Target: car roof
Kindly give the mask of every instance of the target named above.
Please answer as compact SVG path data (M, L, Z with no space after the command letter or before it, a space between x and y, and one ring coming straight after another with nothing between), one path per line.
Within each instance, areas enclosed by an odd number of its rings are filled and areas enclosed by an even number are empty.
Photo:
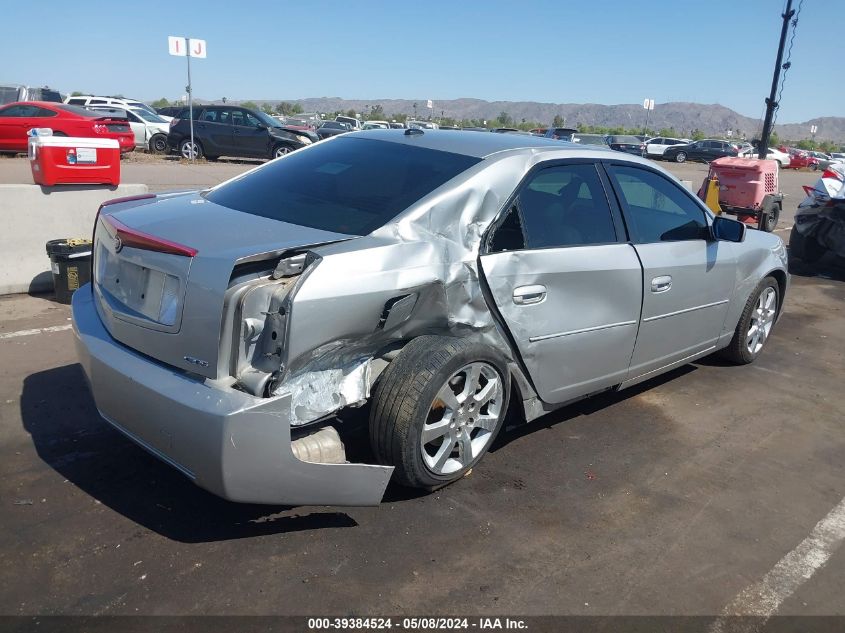
M582 150L583 146L563 141L530 135L512 134L479 134L471 131L433 130L420 130L412 134L407 134L407 130L397 129L382 129L351 133L350 137L367 138L410 145L479 158L483 158L502 151L525 149L571 149Z

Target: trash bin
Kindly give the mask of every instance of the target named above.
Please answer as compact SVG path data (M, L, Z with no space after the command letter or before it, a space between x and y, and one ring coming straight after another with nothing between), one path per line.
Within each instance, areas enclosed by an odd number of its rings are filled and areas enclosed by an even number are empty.
M50 186L58 184L108 184L116 186L120 184L120 147L117 140L108 138L91 138L52 136L51 128L37 128L30 131L28 152L34 184Z
M90 281L91 271L91 258L92 248L91 241L87 239L58 239L46 242L46 251L50 259L56 300L61 303L69 304L74 291Z

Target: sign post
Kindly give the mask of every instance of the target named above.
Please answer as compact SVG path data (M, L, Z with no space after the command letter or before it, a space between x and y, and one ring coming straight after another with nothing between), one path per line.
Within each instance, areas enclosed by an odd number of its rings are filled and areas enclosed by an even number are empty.
M817 127L816 125L812 125L810 129L812 137L813 143L815 140L815 136L817 132Z
M648 135L648 123L649 119L650 111L654 110L655 104L655 100L646 98L643 103L643 108L647 110L646 121L644 130L644 134Z
M168 36L168 42L169 54L176 56L185 56L187 60L187 73L188 83L186 87L189 109L190 145L189 157L191 161L194 161L196 156L196 145L194 139L193 116L193 105L190 61L191 57L203 58L207 58L206 40L193 39L186 37Z

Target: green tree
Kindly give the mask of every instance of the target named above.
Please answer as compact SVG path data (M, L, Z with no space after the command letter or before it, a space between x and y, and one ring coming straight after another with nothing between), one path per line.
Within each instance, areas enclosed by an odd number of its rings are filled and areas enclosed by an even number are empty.
M385 116L383 108L379 103L371 108L368 118L370 120L383 120Z
M346 117L355 118L356 114L355 110L353 109L349 109L344 113Z
M261 110L265 113L269 115L271 115L275 112L272 106L269 102L264 102L261 106Z
M661 128L658 132L658 136L663 137L677 138L681 135L672 127L667 128Z
M564 127L565 125L565 118L558 114L554 116L553 123L553 127Z
M500 123L499 127L511 127L513 124L513 120L511 116L505 111L501 111L496 120Z
M84 96L85 93L77 91L73 91L71 94L71 97Z
M296 103L292 105L291 109L291 113L295 115L296 114L300 114L304 111L301 105L297 103Z
M161 108L169 106L170 102L165 98L163 97L159 99L152 102L151 105L154 108Z
M696 128L696 129L692 130L690 135L692 139L697 141L703 139L707 136L702 131Z
M245 102L241 102L240 105L245 108L256 110L259 109L256 103L251 101L247 101Z

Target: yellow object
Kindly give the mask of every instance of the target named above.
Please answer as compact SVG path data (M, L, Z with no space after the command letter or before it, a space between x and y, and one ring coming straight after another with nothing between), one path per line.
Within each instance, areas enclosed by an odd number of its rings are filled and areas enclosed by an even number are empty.
M717 176L714 174L707 180L705 196L705 205L709 208L717 215L721 214L722 210L719 203L719 181Z
M87 244L91 244L91 240L84 238L74 238L66 240L68 246L72 247Z

